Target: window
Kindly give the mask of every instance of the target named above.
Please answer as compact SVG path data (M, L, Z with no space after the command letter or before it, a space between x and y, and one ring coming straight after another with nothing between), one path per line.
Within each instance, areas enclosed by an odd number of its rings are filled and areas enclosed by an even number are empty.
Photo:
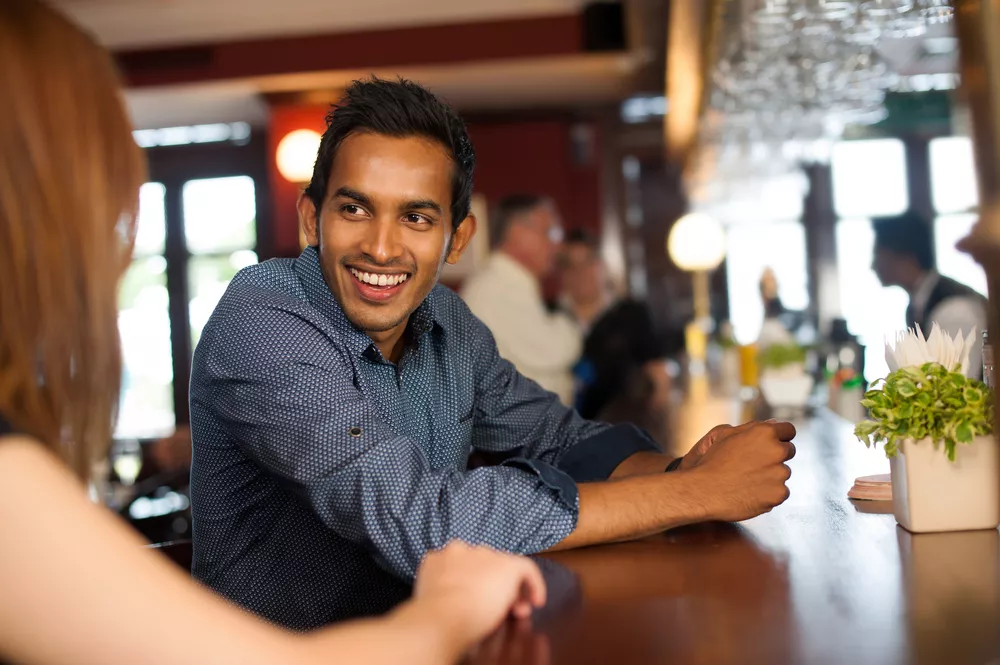
M934 222L935 246L937 268L940 273L965 284L986 295L987 291L987 280L982 267L970 256L956 249L957 242L968 235L977 220L978 193L972 143L968 137L945 137L931 140L929 146L932 200L937 216Z
M871 268L873 256L874 234L869 219L848 219L838 221L836 229L837 262L842 313L852 334L856 335L865 347L865 378L870 382L887 375L888 369L884 356L884 345L886 337L905 327L905 314L908 303L908 296L904 290L898 287L884 288Z
M795 220L769 223L751 223L733 226L727 230L727 275L731 321L737 341L743 345L757 340L763 321L763 308L759 288L759 281L765 269L769 267L774 270L779 286L779 296L784 306L791 310L805 310L809 305L805 232L801 223Z
M978 205L978 193L972 145L969 137L944 137L931 140L929 144L932 201L936 211L943 214L965 212L975 209Z
M987 280L983 268L969 255L957 249L956 244L970 233L978 218L977 214L965 214L943 215L936 218L934 227L937 268L940 273L965 284L973 288L984 295L987 295Z
M869 381L884 377L889 369L884 358L884 342L887 336L905 327L905 312L908 301L907 293L898 287L884 289L871 268L874 237L870 222L872 217L900 214L909 207L905 146L895 138L841 142L835 145L831 163L834 193L834 208L840 219L835 230L838 262L838 282L842 312L850 330L866 348L865 377Z
M119 439L157 438L172 433L177 422L187 422L187 388L191 356L203 328L233 276L241 269L258 261L258 183L264 182L265 150L262 141L238 145L228 143L148 148L151 180L140 189L140 208L133 261L121 283L119 297L119 325L123 354L123 387L115 436Z
M231 280L240 269L258 262L257 255L253 250L256 245L256 211L254 183L249 176L229 177L194 180L185 183L182 188L185 241L190 257L187 268L189 297L188 312L192 349L196 346L203 328Z
M140 206L133 262L120 283L118 324L123 357L123 379L116 438L154 437L168 434L174 429L173 364L170 333L169 302L166 277L165 240L165 187L159 183L145 183L140 190Z
M835 143L831 160L835 211L839 217L873 217L899 214L905 211L909 205L905 157L905 148L902 142L896 139L879 139Z

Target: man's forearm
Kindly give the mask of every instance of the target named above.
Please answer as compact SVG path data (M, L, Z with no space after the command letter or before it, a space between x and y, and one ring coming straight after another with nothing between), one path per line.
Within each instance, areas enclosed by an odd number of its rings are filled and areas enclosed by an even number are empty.
M690 472L679 471L671 474L660 473L644 475L598 483L580 484L579 489L579 513L576 528L570 535L549 551L556 551L603 543L618 542L640 538L673 528L706 520L712 518L712 510L705 503L704 485L699 492L698 481Z
M667 467L675 458L672 456L657 452L647 451L642 451L629 456L618 465L608 479L614 480L643 475L658 474L664 473Z

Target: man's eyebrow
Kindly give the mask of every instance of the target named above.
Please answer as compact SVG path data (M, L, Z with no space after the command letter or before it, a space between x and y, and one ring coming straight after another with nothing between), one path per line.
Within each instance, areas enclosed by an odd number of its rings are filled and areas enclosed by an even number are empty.
M430 210L435 212L438 214L443 214L443 209L441 205L434 201L429 199L423 200L415 200L406 202L402 207L403 209L410 210Z
M345 187L339 187L334 194L334 198L347 198L369 207L372 207L372 199L367 195L358 191Z

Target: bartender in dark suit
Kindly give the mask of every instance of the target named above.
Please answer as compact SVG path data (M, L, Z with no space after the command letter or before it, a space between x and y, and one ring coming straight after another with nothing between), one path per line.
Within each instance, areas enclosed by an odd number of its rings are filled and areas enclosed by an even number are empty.
M908 212L898 216L873 219L875 239L873 269L884 286L900 286L906 290L910 299L906 314L908 327L920 326L926 336L930 333L932 323L936 322L942 330L953 337L960 330L965 337L973 327L980 333L987 327L987 300L975 290L953 279L940 275L935 268L931 225L916 213ZM978 339L969 358L971 367L981 368L981 349Z

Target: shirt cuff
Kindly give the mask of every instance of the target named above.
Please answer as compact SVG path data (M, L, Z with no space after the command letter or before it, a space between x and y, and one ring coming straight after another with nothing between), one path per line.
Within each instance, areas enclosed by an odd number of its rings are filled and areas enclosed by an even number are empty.
M573 479L566 473L547 463L536 460L518 457L503 461L500 466L508 466L517 468L537 475L544 485L550 489L554 490L559 500L568 508L575 511L578 505L578 489Z
M646 431L630 424L621 424L606 429L595 435L580 441L565 453L559 463L559 468L577 483L606 480L621 462L636 453L645 451L660 452L659 447Z

